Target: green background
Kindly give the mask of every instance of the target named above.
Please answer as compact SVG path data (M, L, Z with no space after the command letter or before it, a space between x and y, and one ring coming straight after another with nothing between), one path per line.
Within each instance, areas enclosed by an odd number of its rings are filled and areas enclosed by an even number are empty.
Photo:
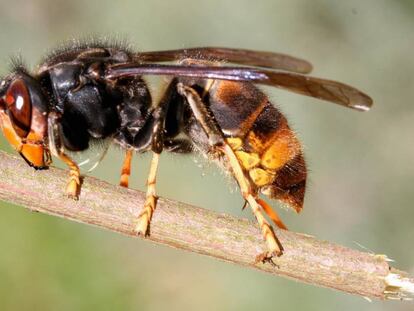
M138 50L170 49L197 46L224 46L284 52L310 60L315 65L314 75L348 83L361 89L374 98L375 105L369 113L362 113L270 88L266 88L270 98L284 112L303 143L310 172L304 212L300 216L281 210L281 215L291 230L306 233L354 248L387 255L395 261L394 266L414 273L413 225L414 135L414 1L375 0L325 1L321 0L261 1L193 1L122 1L0 0L0 72L6 74L10 56L20 53L33 67L46 51L63 41L91 35L118 36L127 39ZM0 310L288 310L413 310L413 303L367 301L362 298L298 283L200 256L156 245L45 215L31 213L21 208L0 202ZM196 157L164 155L160 165L158 192L162 196L241 217L252 218L249 211L241 212L242 201L236 186L215 167ZM122 153L116 146L92 174L117 184ZM148 156L140 156L134 160L133 186L143 189L148 167ZM1 149L11 151L5 140L0 137Z

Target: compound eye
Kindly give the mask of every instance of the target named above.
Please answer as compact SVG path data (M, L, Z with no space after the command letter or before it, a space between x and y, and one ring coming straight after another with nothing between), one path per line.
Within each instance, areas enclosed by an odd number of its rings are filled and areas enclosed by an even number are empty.
M6 93L5 100L13 128L20 137L23 138L27 137L31 127L31 116L32 106L29 92L26 86L24 81L21 79L17 79L12 82L8 89Z

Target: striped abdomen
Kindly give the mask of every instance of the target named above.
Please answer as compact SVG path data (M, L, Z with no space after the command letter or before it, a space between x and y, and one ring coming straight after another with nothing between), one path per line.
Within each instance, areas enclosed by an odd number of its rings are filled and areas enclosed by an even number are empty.
M209 97L210 107L215 117L246 173L261 192L272 198L280 200L299 212L303 205L306 181L306 167L300 144L294 133L289 127L286 119L269 101L266 95L252 84L227 81L215 81L209 91Z

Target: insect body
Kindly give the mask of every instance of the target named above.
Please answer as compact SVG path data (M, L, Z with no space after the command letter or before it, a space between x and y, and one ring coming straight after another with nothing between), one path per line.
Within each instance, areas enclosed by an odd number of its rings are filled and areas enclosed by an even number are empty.
M99 44L83 44L57 51L51 55L32 74L20 66L2 80L0 88L0 124L6 138L31 166L39 170L50 166L52 154L64 161L70 169L70 177L66 192L72 198L78 198L80 187L80 173L78 164L70 157L70 151L83 151L96 141L111 139L127 151L122 170L121 185L128 186L132 152L153 152L148 182L147 198L143 209L137 220L136 232L143 235L148 234L148 226L156 206L155 180L160 152L164 150L177 153L189 153L196 149L221 163L237 180L244 198L250 205L270 250L261 259L281 254L283 249L263 214L263 210L280 228L286 228L275 212L257 196L261 193L284 202L298 212L302 209L306 182L306 167L300 144L283 116L269 101L267 97L255 84L272 85L360 110L368 110L372 104L371 98L359 91L342 83L305 76L312 68L308 62L281 54L222 48L201 48L154 52L134 53L124 48ZM171 78L159 102L154 103L142 75L163 75ZM223 66L223 60L244 65L239 67ZM167 61L176 61L176 64L160 64Z

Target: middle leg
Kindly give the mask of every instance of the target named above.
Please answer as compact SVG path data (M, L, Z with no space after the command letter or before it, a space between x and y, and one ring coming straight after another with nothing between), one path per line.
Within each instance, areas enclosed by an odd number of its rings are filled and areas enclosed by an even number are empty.
M151 133L148 133L147 138L149 143L149 147L152 152L152 158L150 166L150 169L147 180L147 187L146 198L143 209L139 215L137 224L135 227L135 231L138 235L145 236L149 235L149 228L152 217L155 210L158 198L155 191L156 179L160 155L163 150L164 146L165 125L168 109L170 103L171 97L172 84L171 84L161 100L151 113L151 122L152 126L147 129Z
M156 178L160 154L154 152L153 155L150 166L150 170L147 181L147 189L146 198L143 209L139 216L137 226L136 224L135 230L139 235L146 236L148 233L148 228L154 211L156 207L158 197L157 197L155 192Z
M128 149L125 154L124 162L123 162L120 181L120 186L127 188L128 188L129 184L129 179L131 172L131 163L132 159L133 151L132 149Z

